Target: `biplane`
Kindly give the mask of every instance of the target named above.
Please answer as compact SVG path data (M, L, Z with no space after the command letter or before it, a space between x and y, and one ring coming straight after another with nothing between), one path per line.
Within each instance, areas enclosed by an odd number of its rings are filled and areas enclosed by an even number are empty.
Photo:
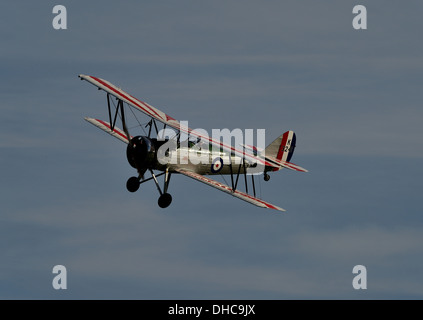
M258 172L264 175L265 182L270 179L269 172L278 171L284 168L301 172L308 172L303 168L290 162L296 145L296 134L292 131L285 132L264 149L259 149L252 145L233 146L191 128L147 103L136 98L106 80L97 77L79 74L79 79L87 81L106 93L109 122L86 116L85 120L109 134L127 144L126 151L127 160L132 167L137 170L137 175L129 178L126 184L128 192L136 192L142 183L153 180L159 192L158 205L162 208L168 207L172 201L172 197L168 192L171 174L181 174L197 181L201 182L249 203L259 207L285 211L281 208L257 197L254 178ZM142 135L132 136L129 132L124 108L139 111L151 118L145 127L149 127L148 134ZM208 161L199 163L192 163L187 156L187 161L162 161L163 157L175 159L169 154L178 155L176 159L181 159L181 154L201 151ZM163 130L170 128L176 130L176 135L172 137L161 135L156 122L163 124ZM231 185L220 182L209 177L211 175L230 175ZM245 192L240 190L238 184L240 176L244 176ZM196 142L190 141L181 141L181 135L197 138ZM161 188L157 178L164 175L164 182ZM248 191L247 175L251 176L250 194ZM121 120L122 130L116 126L118 115ZM151 177L145 178L146 172L150 173Z

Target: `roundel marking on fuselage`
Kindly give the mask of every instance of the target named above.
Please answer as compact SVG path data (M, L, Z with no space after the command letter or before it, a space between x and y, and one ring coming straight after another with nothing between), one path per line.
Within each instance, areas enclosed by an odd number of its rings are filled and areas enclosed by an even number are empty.
M214 159L211 165L211 172L214 173L218 173L223 167L223 162L222 158L218 157Z

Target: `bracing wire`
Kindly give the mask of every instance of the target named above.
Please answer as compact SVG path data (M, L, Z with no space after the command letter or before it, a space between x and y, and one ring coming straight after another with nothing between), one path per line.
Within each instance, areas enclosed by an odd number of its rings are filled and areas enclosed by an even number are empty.
M130 110L133 115L138 123L138 124L141 128L143 131L146 136L147 134L144 128L144 125L139 122L141 121L139 121L131 107L129 107Z
M139 120L136 116L134 112L131 107L130 107L126 109L128 109L130 110L136 120L138 124L138 125L133 126L128 129L132 129L135 128L139 126L143 131L145 135L147 135L146 130L145 132L144 126ZM117 108L118 107L112 99L112 102L115 107L115 113ZM122 122L122 118L119 112L118 114L120 119ZM124 107L125 105L127 103L124 103Z
M220 174L220 175L223 179L225 182L225 184L229 186L229 185L224 176L225 175Z

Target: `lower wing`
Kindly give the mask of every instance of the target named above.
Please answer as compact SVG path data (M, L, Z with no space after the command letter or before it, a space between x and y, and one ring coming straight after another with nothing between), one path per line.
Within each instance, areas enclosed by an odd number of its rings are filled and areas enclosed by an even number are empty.
M109 134L122 141L128 144L129 142L127 137L124 131L115 126L112 131L110 124L107 122L97 119L86 117L85 116L85 120L104 131Z
M267 208L274 209L280 211L286 211L286 210L271 204L263 200L257 198L253 196L238 190L233 191L230 187L224 184L217 181L191 171L186 170L182 169L176 169L177 172L213 187L219 190L227 193L233 196L262 208Z

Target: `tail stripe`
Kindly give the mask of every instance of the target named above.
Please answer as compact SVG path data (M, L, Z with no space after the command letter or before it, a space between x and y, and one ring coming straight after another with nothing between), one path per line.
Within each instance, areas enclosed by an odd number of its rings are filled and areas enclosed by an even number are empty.
M277 157L275 157L279 160L282 160L282 157L284 153L286 143L288 139L289 131L285 133L284 132L282 139L277 155Z
M288 155L287 153L287 158L284 160L289 162L291 159L293 155L294 150L296 145L296 136L294 132L292 132L292 136L291 141L289 146L289 150L290 148Z
M289 161L292 156L293 152L293 148L295 148L295 135L293 131L288 131L283 134L282 139L276 158L279 160L285 161Z

